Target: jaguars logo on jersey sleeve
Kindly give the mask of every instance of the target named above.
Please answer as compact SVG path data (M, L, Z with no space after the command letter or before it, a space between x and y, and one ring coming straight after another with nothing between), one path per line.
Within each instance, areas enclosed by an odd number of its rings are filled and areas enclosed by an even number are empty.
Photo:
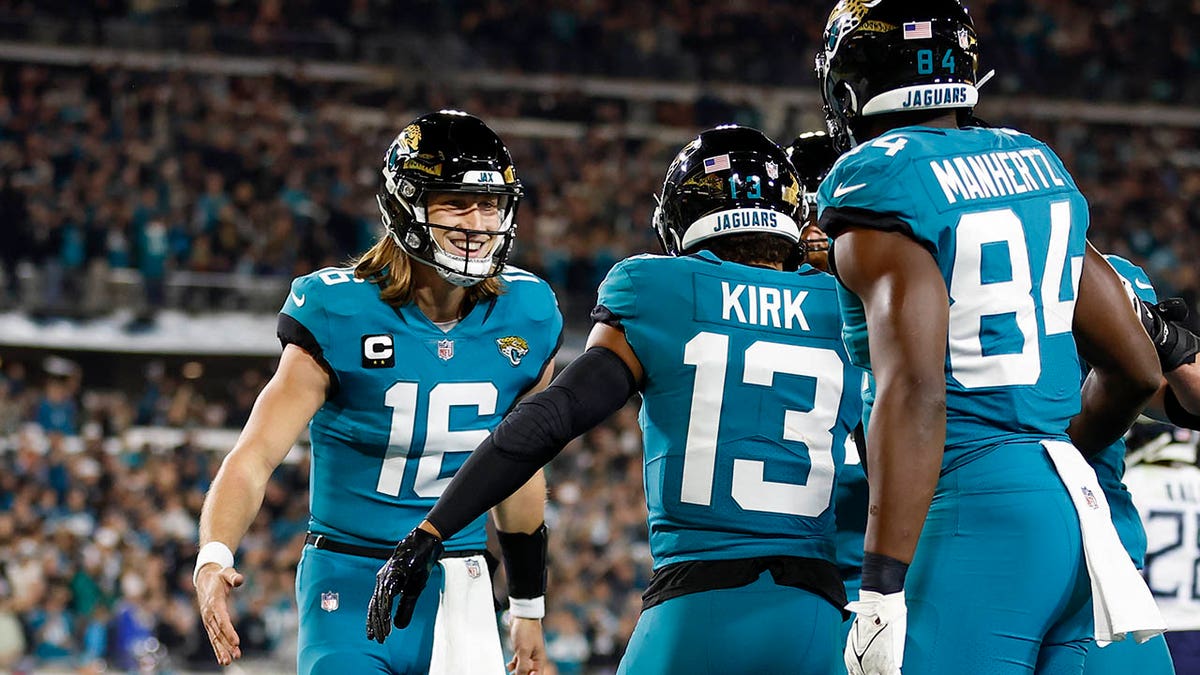
M563 337L563 318L558 307L557 298L549 284L531 272L510 265L506 267L501 277L506 285L506 293L497 301L506 304L505 312L516 312L522 315L530 325L519 332L507 333L496 339L496 349L512 368L523 367L531 359L543 368L552 361L561 345Z
M497 346L501 354L507 358L513 367L519 366L522 360L529 352L529 346L526 340L519 336L508 336L497 339Z

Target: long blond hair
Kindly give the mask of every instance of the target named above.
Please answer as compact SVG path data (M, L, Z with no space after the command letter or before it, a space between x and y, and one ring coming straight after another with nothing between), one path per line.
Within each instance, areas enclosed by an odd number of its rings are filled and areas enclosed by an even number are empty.
M411 303L415 298L415 284L412 272L412 263L407 252L398 245L389 234L385 233L372 247L351 263L356 277L375 283L380 287L380 299L394 307L400 307ZM463 310L480 302L497 297L505 291L499 276L489 278L467 288Z

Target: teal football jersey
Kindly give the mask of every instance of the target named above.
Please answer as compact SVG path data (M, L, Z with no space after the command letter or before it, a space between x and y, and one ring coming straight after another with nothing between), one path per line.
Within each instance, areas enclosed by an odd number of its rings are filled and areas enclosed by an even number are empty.
M1146 550L1146 535L1142 522L1124 482L1126 444L1122 438L1092 458L1090 462L1109 503L1113 521L1122 542L1139 569L1143 566ZM1158 302L1155 290L1147 274L1139 267L1119 256L1106 254L1106 258L1120 276L1127 292L1133 297L1153 303Z
M421 521L465 459L537 379L559 346L563 324L551 287L533 274L509 267L502 276L507 290L494 301L481 303L448 332L436 327L413 302L397 309L380 300L378 285L354 278L352 269L329 268L295 279L281 312L309 332L316 345L309 348L331 373L334 388L311 421L310 530L339 541L366 546L391 546ZM446 542L447 550L481 549L485 544L484 516Z
M834 279L811 268L789 273L725 262L707 252L685 257L636 256L612 268L599 290L599 305L620 323L645 372L640 421L644 436L644 476L654 568L689 560L739 559L783 555L834 560L832 492L843 461L847 436L861 414L860 371L850 364L842 344Z
M1068 420L1079 411L1079 363L1072 331L1076 292L1085 254L1088 204L1057 156L1045 144L1014 130L982 128L948 129L904 127L862 144L839 159L819 189L818 201L823 229L835 238L846 225L857 224L903 231L930 251L942 272L950 299L946 370L947 392L947 436L943 470L950 470L1004 442L1065 437ZM860 300L840 285L846 344L855 363L870 368L865 317Z
M869 488L863 465L866 449L858 447L851 436L847 443L845 465L839 475L835 491L836 537L836 562L845 579L860 576L863 559L865 533L868 516ZM864 431L868 428L870 414L874 401L873 379L865 372L861 382L862 411L861 420Z

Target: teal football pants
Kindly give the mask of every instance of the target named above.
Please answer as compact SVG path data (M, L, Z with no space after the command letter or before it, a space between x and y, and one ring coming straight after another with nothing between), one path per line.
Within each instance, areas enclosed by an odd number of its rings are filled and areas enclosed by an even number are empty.
M1135 673L1139 675L1175 675L1175 671L1165 638L1161 635L1139 645L1131 638L1100 648L1094 642L1090 642L1083 675L1129 675Z
M375 574L384 561L322 550L307 545L303 551L296 578L296 594L299 619L298 672L302 675L327 675L344 674L415 675L428 673L433 644L434 627L444 572L440 565L434 565L427 586L419 598L410 625L402 630L393 629L383 645L367 639L365 626L369 601L374 588ZM326 595L323 608L322 595L331 593L337 596Z
M670 599L642 612L618 671L618 675L727 675L735 673L786 673L790 675L845 675L842 654L844 643L840 636L841 614L828 600L802 589L777 585L769 572L765 572L754 582L744 587L699 592Z
M1093 628L1090 586L1083 553L1078 518L1067 492L1040 443L1008 443L941 476L906 582L906 598L909 613L904 672L925 675L1068 675L1080 675Z

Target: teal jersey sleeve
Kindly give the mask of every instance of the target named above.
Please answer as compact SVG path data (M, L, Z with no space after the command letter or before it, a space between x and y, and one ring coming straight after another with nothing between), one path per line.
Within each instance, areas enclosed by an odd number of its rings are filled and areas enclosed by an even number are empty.
M513 339L503 338L497 341L497 348L510 359L510 363L515 367L524 356L520 352L527 348L529 357L544 367L552 361L562 344L564 321L554 292L550 285L530 272L509 266L501 276L506 285L506 294L510 295L511 304L524 314L535 340L526 341L519 337ZM536 384L536 379L529 386Z
M606 311L612 316L608 317L600 316L597 320L634 320L639 318L637 303L638 295L636 291L631 271L635 269L641 261L658 259L661 256L643 255L629 258L621 261L611 269L599 288L597 305L601 314Z
M1104 256L1120 277L1128 293L1142 300L1152 303L1157 303L1158 299L1156 291L1147 273L1140 267L1120 256L1110 254Z
M283 347L294 344L304 350L329 373L331 380L330 395L336 394L340 387L340 379L327 354L330 344L332 330L326 300L329 274L341 274L349 279L347 270L328 269L293 279L288 295L280 312L277 327L277 336Z
M912 195L913 180L909 175L914 152L902 152L908 145L908 135L889 134L858 146L838 160L818 190L818 213L822 229L833 239L849 225L869 222L872 228L905 232L926 248L935 248L938 240L919 226L918 210Z
M315 273L296 278L292 281L289 293L280 312L294 320L306 329L323 351L329 343L330 331L328 316L323 301L322 293L324 286ZM280 336L285 345L292 341Z
M1147 538L1141 518L1134 505L1132 497L1124 483L1126 445L1123 439L1118 441L1091 458L1090 462L1109 503L1113 523L1124 546L1139 569L1143 566L1147 547ZM1106 259L1118 274L1130 298L1153 303L1157 302L1157 294L1149 277L1143 270L1126 259L1115 255L1105 255Z

